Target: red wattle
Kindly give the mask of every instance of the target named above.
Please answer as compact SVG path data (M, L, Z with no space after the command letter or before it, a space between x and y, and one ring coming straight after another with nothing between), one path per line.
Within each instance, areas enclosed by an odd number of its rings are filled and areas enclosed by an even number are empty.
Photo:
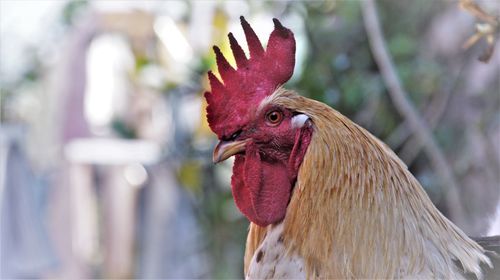
M265 226L279 222L284 218L292 191L293 185L296 181L298 170L311 139L312 128L303 128L296 134L295 144L288 162L272 161L268 161L262 160L256 145L252 143L247 145L245 155L236 155L236 159L233 167L232 186L232 191L235 202L240 211L252 222L260 226Z
M258 151L251 155L247 153L245 156L238 155L233 167L232 188L233 196L237 205L240 210L249 220L258 225L265 226L280 221L285 215L287 206L290 198L292 183L289 178L286 167L278 162L270 163L261 160Z

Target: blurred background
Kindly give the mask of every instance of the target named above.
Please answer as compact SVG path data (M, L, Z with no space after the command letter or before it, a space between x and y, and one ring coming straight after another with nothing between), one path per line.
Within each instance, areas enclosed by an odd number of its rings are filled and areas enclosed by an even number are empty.
M211 161L212 150L217 140L206 124L203 92L208 89L206 71L216 68L211 46L219 45L228 58L232 59L226 34L231 30L245 49L245 41L238 17L244 15L265 45L273 26L271 19L277 17L294 32L297 42L297 62L294 76L285 87L328 104L367 129L394 149L410 168L440 210L454 219L467 234L477 236L500 234L500 46L480 37L466 49L461 46L485 24L477 15L459 7L459 1L378 1L377 6L388 49L411 102L428 125L457 183L454 199L449 199L450 190L443 184L417 137L392 102L371 51L358 1L91 1L47 0L27 1L1 0L0 5L0 223L0 271L3 278L242 278L242 262L248 223L234 205L230 189L231 161L214 166ZM500 16L499 2L477 1L486 12ZM494 51L486 64L477 59L485 52ZM463 209L458 215L453 209Z

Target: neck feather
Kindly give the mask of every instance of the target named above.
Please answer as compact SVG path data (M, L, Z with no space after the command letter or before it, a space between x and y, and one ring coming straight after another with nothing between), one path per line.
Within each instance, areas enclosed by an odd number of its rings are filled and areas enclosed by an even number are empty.
M309 276L319 275L329 278L396 278L425 275L441 278L455 278L459 276L454 261L460 262L466 271L480 276L480 262L490 263L482 248L468 237L437 210L421 186L404 164L387 146L368 132L325 104L302 97L292 92L280 89L267 100L305 114L312 119L314 130L310 145L300 168L295 188L284 221L284 237L289 249L304 257Z

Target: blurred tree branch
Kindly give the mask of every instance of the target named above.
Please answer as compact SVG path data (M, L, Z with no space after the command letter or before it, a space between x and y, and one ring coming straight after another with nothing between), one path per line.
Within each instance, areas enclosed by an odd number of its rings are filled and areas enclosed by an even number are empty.
M489 14L485 11L476 3L472 0L461 0L459 4L461 8L468 12L481 21L480 23L476 23L476 33L471 36L463 45L463 49L467 49L478 43L483 37L487 44L487 48L484 52L479 58L480 61L487 63L492 56L494 49L495 42L498 38L498 34L500 31L500 19L498 16L496 17Z
M442 90L442 93L436 93L434 98L429 103L426 107L427 109L424 113L424 119L428 121L429 128L432 132L435 130L445 112L452 93L456 91L463 74L468 59L460 62L460 68L457 72L452 83L451 83ZM405 163L409 166L416 158L422 147L422 143L418 137L411 137L403 146L399 154ZM409 126L405 126L406 130ZM407 134L411 134L409 130Z
M419 109L422 111L423 118L428 124L431 131L434 131L437 126L440 122L445 112L451 96L451 94L457 90L469 60L471 59L469 55L465 58L455 64L460 66L454 75L453 81L441 87L440 91L433 94L435 97L431 100L423 103ZM389 136L384 139L384 142L388 144L394 150L399 149L404 144L399 155L408 166L410 166L422 148L422 144L417 137L411 137L412 132L409 128L409 123L406 119L396 127Z
M440 178L443 185L443 189L446 193L445 197L449 210L449 215L452 220L461 227L465 227L465 212L462 205L458 191L458 185L450 168L447 163L444 155L435 141L429 129L410 101L407 93L403 88L400 80L396 72L392 59L388 53L387 46L381 29L379 20L374 1L372 0L361 1L361 5L363 20L373 55L376 62L381 72L382 77L387 87L390 96L398 112L407 120L410 127L413 131L420 139L435 171Z

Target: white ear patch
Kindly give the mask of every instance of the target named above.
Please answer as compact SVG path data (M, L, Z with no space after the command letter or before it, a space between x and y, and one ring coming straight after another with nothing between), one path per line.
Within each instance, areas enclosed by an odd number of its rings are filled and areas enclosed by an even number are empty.
M299 114L295 116L291 119L292 128L301 128L309 118L307 115L303 114Z

